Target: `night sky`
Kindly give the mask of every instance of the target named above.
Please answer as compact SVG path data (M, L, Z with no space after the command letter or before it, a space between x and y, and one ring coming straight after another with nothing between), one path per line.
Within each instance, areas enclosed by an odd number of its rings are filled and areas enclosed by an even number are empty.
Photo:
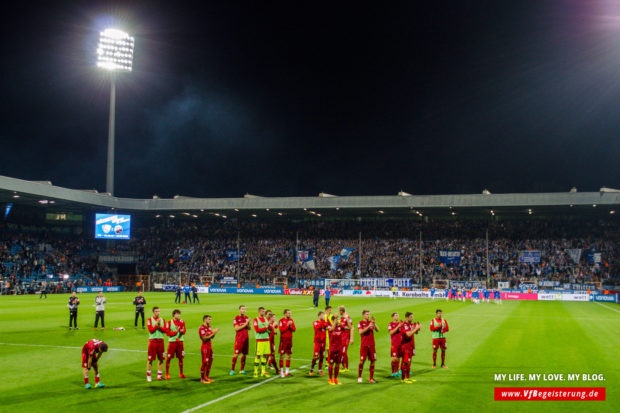
M109 25L124 29L135 37L134 72L120 77L117 85L116 160L116 195L126 197L174 196L239 197L246 193L268 196L315 196L321 191L341 195L388 195L402 190L415 194L479 193L486 187L494 193L567 191L574 185L582 192L620 186L620 1L521 1L377 2L365 7L363 2L197 2L174 1L122 2L92 1L21 3L3 10L0 122L0 174L24 179L52 181L55 185L104 191L107 149L109 83L105 73L95 67L95 51L99 32Z

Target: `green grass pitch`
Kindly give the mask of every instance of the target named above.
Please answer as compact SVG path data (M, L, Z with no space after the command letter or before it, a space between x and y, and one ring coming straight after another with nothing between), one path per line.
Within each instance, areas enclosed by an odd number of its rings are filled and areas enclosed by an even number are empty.
M93 331L95 294L82 294L78 320L79 331L68 331L67 295L51 296L45 300L34 296L0 297L0 412L108 412L141 411L180 412L213 402L195 411L287 412L326 411L523 411L618 411L620 367L620 305L573 302L505 302L501 304L475 304L424 299L348 298L333 297L332 306L344 305L357 323L363 309L370 309L381 331L375 335L378 357L376 376L378 384L368 384L368 362L365 367L363 384L356 383L359 354L359 333L349 351L351 371L340 375L343 386L329 386L326 377L306 376L312 355L312 323L318 312L311 307L311 297L244 295L201 295L201 304L175 305L173 293L146 293L148 315L153 305L161 307L164 318L168 320L174 308L180 308L188 329L185 342L185 380L179 379L176 359L171 363L171 381L147 383L145 379L147 331L133 328L133 293L107 293L106 330ZM292 369L297 369L292 377L265 380L244 376L229 376L234 334L232 323L239 304L245 304L252 319L261 305L274 311L280 318L284 308L291 308L298 330L294 337ZM390 377L389 339L387 325L394 310L402 315L411 310L424 327L416 339L416 351L411 371L416 383L408 385ZM497 387L560 386L607 387L607 400L603 402L493 401L493 388ZM111 348L100 362L101 378L106 388L85 390L80 366L82 345L91 338L105 340ZM203 314L213 315L213 326L222 329L214 340L213 384L202 384L199 379L200 360L198 330ZM436 308L441 308L452 329L447 336L447 369L432 370L431 337L428 324ZM604 374L604 382L495 382L494 375L499 373L557 373ZM252 344L246 370L253 371ZM126 331L112 330L122 325Z

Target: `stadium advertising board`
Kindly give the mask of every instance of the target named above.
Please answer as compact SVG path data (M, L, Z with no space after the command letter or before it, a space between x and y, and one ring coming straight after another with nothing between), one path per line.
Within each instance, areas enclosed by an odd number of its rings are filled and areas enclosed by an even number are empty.
M545 301L562 301L563 297L563 293L538 293L538 300Z
M78 287L76 288L76 292L80 293L84 293L103 292L122 292L124 288L121 286L106 286L102 287Z
M519 289L524 291L527 290L531 289L533 290L537 289L537 287L536 283L520 283L519 285Z
M225 276L221 278L219 282L222 284L237 284L238 282L237 278L235 277L229 276Z
M617 295L610 295L594 294L593 296L592 294L593 301L598 302L609 302L616 303L618 298Z
M502 282L501 280L499 283L498 281L498 288L502 289L506 289L510 288L510 282L506 281Z
M590 283L582 284L572 283L565 283L564 285L563 283L563 288L567 290L581 290L579 291L595 290L597 289L596 284Z
M280 295L284 294L284 290L280 288L238 288L216 287L208 287L207 292L211 294L213 293L234 294L259 294L276 295Z
M575 294L568 293L564 293L566 294L562 294L562 300L565 301L589 301L589 297L587 293L573 293Z
M430 292L428 291L419 290L416 290L412 291L398 291L398 297L417 298L430 298ZM435 296L438 296L436 291Z
M501 299L508 300L538 300L538 294L534 293L509 293L501 292L500 295Z
M130 239L131 219L130 215L107 214L95 213L95 239L117 239L128 240Z

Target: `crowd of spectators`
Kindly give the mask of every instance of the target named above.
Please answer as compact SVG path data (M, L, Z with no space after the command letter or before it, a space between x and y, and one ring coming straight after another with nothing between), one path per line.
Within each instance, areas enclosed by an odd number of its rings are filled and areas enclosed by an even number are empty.
M86 235L56 235L50 232L24 233L17 229L0 231L0 268L3 279L14 284L26 281L30 284L45 281L49 275L69 275L59 280L63 288L84 285L101 285L114 279L114 269L98 262L98 255L124 252L136 256L136 274L169 273L190 273L194 282L202 275L212 276L217 280L228 275L237 278L239 282L270 284L274 278L284 277L288 283L310 278L402 277L428 284L434 279L468 280L487 279L487 273L492 280L516 282L520 280L542 279L569 282L619 281L620 275L620 225L617 220L573 219L541 219L496 221L478 220L437 221L378 219L374 220L306 221L299 222L283 221L167 221L157 225L133 229L132 240L111 243L92 239ZM524 251L540 251L541 261L535 264L522 263L518 257ZM451 264L440 261L441 250L460 251L460 262ZM335 270L328 257L338 256L345 247L354 250L347 258L341 257ZM312 265L297 262L296 250L306 251L312 256ZM589 258L592 252L600 253L601 263L593 263ZM571 251L580 250L580 257L576 260Z

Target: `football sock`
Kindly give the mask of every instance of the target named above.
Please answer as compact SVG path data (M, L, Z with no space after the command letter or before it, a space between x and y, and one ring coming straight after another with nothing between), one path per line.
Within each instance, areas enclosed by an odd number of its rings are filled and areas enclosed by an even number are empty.
M179 366L180 374L183 374L183 361L181 360L179 360Z
M358 373L358 377L361 377L362 376L364 361L363 359L359 364Z
M343 368L348 369L349 365L348 360L348 355L345 353L343 357Z
M151 371L149 370L148 369L146 373L148 378L149 377L151 376Z
M323 366L323 357L320 357L319 360L319 367L318 365L319 370L322 370Z
M235 369L236 364L237 360L237 356L233 356L232 360L232 364L231 369L233 372ZM243 371L243 368L242 369Z
M160 370L158 370L157 375L158 378L161 378L163 374L164 373Z
M437 353L435 350L433 353L433 363L435 366L437 357Z
M369 368L370 370L370 379L372 380L374 376L374 373L375 367L374 363L371 363Z
M169 358L166 362L165 367L166 374L169 374L170 362Z
M241 358L240 362L241 364L240 369L243 370L245 369L245 365L246 359L245 355L242 355Z
M311 369L311 371L313 371L316 364L317 359L315 356L312 360Z
M333 365L331 364L330 363L328 367L329 379L331 380L333 376Z
M446 356L445 352L446 354L445 350L442 350L441 356L442 362L442 364L445 364L445 357Z
M284 368L284 362L283 358L280 358L279 365L281 370L282 369Z
M336 364L334 367L334 379L337 379L338 377L339 372L340 368L339 364Z
M97 373L95 377L95 383L98 384L99 384L100 380L100 377L98 373Z
M88 373L85 373L84 376L84 383L87 384L89 383L89 378Z
M254 374L258 374L259 365L260 361L259 363L259 358L258 355L255 359L254 364Z
M398 361L392 361L391 365L392 369L392 373L396 373L398 370Z

